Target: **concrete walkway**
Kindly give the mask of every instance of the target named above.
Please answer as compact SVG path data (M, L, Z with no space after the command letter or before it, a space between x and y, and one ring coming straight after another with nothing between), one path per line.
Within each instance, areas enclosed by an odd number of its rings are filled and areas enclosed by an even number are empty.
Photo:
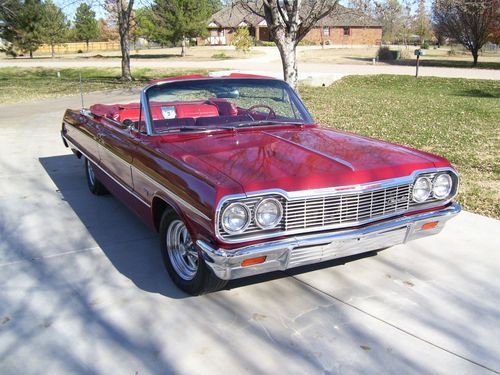
M1 374L274 374L491 374L500 372L500 255L500 222L466 212L462 213L438 236L391 248L377 254L295 271L233 282L228 290L196 298L185 295L174 287L163 269L158 247L158 238L112 196L96 197L87 191L82 163L63 147L58 133L65 107L78 107L78 96L31 103L0 106L0 305L0 370ZM129 100L130 92L88 95L87 102Z

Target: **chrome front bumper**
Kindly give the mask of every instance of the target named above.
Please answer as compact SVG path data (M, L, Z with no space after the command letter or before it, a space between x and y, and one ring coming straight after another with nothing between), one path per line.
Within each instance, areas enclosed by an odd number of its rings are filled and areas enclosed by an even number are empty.
M398 218L368 225L361 228L324 233L296 236L284 239L251 245L229 250L221 248L215 249L202 240L197 240L197 246L201 249L206 263L220 279L229 280L273 271L282 270L304 265L317 263L380 249L404 243L408 241L439 233L444 226L445 222L459 213L462 209L458 203L452 203L451 205L443 209ZM251 266L242 266L241 264L245 259L266 256L265 262ZM422 229L423 224L437 221L438 225L430 229Z

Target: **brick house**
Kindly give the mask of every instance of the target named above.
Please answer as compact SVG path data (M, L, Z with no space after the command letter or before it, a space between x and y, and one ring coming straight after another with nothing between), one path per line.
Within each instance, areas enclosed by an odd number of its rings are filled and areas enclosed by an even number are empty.
M375 45L380 44L382 36L382 25L372 18L362 13L337 5L337 9L334 13L320 20L315 27L302 39L307 43L333 45ZM208 21L209 36L199 44L212 45L231 45L233 35L239 27L249 28L250 35L259 41L270 41L270 36L266 21L262 17L257 16L237 3L235 5L226 7L214 14Z

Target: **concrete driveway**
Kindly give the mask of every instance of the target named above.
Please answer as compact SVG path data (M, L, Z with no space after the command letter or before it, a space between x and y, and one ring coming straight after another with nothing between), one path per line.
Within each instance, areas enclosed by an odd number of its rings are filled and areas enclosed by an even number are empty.
M0 107L0 374L221 374L267 373L306 374L334 373L343 374L488 374L500 372L500 222L466 212L461 213L440 235L358 258L231 283L228 290L200 297L190 297L175 289L163 269L156 234L151 232L130 212L113 197L95 197L87 191L82 162L73 157L60 141L59 131L63 109L80 105L78 96ZM88 95L87 101L111 101L131 93Z

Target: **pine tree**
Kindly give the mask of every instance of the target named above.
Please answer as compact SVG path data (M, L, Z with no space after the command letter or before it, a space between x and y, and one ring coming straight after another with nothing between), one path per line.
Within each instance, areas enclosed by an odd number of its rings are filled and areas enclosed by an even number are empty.
M182 43L182 50L181 55L185 56L186 39L205 35L207 31L206 23L211 14L211 8L206 0L156 0L153 6L153 12L157 21L158 26L156 39L161 42Z
M64 14L61 9L50 0L46 0L42 8L42 17L38 26L40 39L45 43L51 46L51 53L52 57L55 57L55 45L64 42L67 36L68 26Z
M95 17L96 15L89 5L83 2L77 9L75 15L74 22L76 39L80 41L85 41L87 48L87 52L89 49L89 44L90 40L97 39L99 36L99 27L98 22Z
M31 59L34 53L42 43L39 33L38 26L42 17L42 4L40 0L13 0L9 2L9 11L2 14L3 22L4 22L2 35L7 41L11 43L12 54L16 55L16 50L20 50L24 52L29 52Z

